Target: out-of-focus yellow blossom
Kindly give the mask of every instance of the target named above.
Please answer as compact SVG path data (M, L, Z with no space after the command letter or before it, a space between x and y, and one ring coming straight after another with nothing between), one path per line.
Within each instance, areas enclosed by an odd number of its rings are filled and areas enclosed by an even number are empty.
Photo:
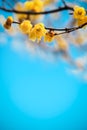
M58 42L58 45L59 49L63 50L67 50L68 49L68 45L64 38L62 36L58 36L58 40L57 38Z
M26 11L25 7L24 6L21 2L18 2L15 7L16 10L21 11ZM19 21L21 22L28 17L27 16L26 14L25 14L16 14Z
M33 41L35 41L37 39L39 42L44 35L45 35L46 31L46 30L43 23L39 23L35 25L31 30L29 34L30 39Z
M10 16L9 16L4 24L4 26L6 29L10 29L11 27L12 22L13 24L13 18Z
M77 36L75 39L77 45L79 45L84 44L85 38L84 40L84 36L80 35L81 36Z
M30 21L29 20L25 20L20 24L20 28L23 33L28 34L30 31L32 27L32 25Z
M87 16L84 16L83 19L79 19L77 22L78 26L82 25L86 23L87 23ZM87 26L87 25L86 24L86 26ZM85 26L84 25L84 27L85 27Z
M42 0L31 0L33 1L28 1L24 3L25 10L28 11L39 12L43 11L44 3ZM42 16L40 15L30 15L29 18L32 22L37 20Z
M55 2L55 0L43 0L45 6L46 6Z
M74 9L73 17L76 19L84 19L82 18L86 15L86 11L83 7L75 6Z
M28 1L24 3L24 5L27 11L28 10L32 10L34 2L32 1Z
M44 5L42 0L34 0L30 1L25 2L25 4L24 5L26 10L34 11L35 12L39 12L43 10L43 5Z
M43 16L41 15L30 15L29 18L32 22L32 23L36 23L36 21L37 21Z
M47 42L52 42L54 39L55 33L52 31L50 31L46 33L44 37L44 41Z

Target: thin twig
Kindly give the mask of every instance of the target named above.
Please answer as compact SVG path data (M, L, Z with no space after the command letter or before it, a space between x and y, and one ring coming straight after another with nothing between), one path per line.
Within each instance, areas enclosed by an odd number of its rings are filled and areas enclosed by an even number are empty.
M65 1L66 0L62 0L62 4L63 3L66 8L67 6L67 5Z

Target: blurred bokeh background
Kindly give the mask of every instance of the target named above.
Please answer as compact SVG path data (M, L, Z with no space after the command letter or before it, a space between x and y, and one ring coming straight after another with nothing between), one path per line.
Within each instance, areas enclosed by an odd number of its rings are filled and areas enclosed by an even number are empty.
M69 66L65 63L60 60L54 62L46 59L46 60L36 55L33 55L27 52L24 48L25 47L23 43L21 50L20 48L19 50L20 46L15 46L13 45L17 43L15 42L20 42L20 39L16 38L13 44L13 37L11 37L7 34L6 36L4 30L1 26L0 29L0 82L0 130L87 130L87 82L83 80L79 77L74 75L68 71L67 71ZM0 14L6 15L10 15L1 11L0 10ZM64 18L66 19L66 17L64 14ZM82 4L86 5L87 4L81 3ZM78 2L80 1L75 1Z

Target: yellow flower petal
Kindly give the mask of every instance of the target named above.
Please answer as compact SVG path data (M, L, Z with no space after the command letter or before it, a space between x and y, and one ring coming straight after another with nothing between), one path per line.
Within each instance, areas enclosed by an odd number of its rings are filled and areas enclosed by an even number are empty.
M32 27L32 25L30 21L29 20L25 20L20 24L20 28L22 32L26 34L29 33L30 33L30 31Z
M45 25L41 23L37 23L39 24L36 24L33 28L30 33L30 39L33 40L33 39L36 40L36 38L39 42L41 39L45 34L46 30L44 26Z
M73 17L76 19L84 19L82 18L86 15L86 11L83 7L75 6L74 9Z
M44 37L44 41L47 42L52 42L54 39L54 35L55 37L54 32L47 32Z

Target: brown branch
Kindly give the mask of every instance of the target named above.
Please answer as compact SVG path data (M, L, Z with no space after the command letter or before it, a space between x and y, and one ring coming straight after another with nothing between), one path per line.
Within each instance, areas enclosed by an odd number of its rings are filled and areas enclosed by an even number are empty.
M52 31L65 31L63 32L55 35L57 35L67 33L69 33L77 30L82 28L87 25L87 22L79 26L71 28L63 28L59 29L55 28L51 28L45 27L45 29Z
M57 33L54 35L59 35L72 32L83 28L83 27L87 25L87 22L77 27L70 28L66 28L64 29L65 31L61 33Z
M59 7L59 8L47 11L39 12L25 11L19 11L15 9L8 9L4 7L0 7L0 10L4 10L2 11L13 13L22 14L35 15L44 15L48 14L55 13L66 10L70 10L73 11L73 8L68 6L63 6L65 7Z
M46 30L53 31L64 31L60 33L55 33L55 35L58 35L68 33L81 29L85 26L87 25L87 22L79 26L70 28L53 28L45 27ZM20 22L14 21L12 22L15 24L20 24Z

